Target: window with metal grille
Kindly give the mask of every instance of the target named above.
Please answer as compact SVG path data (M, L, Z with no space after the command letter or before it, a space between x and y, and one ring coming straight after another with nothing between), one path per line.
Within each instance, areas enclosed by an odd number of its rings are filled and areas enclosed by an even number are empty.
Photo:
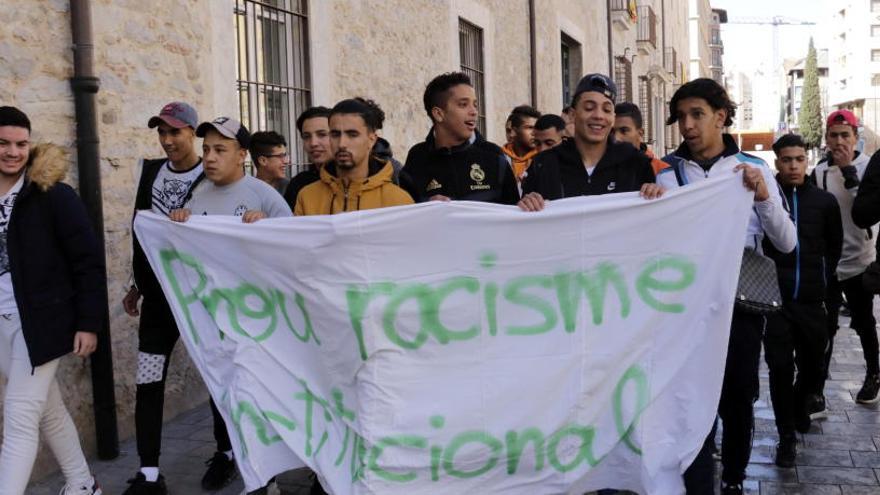
M615 58L614 69L614 81L618 89L617 102L633 102L632 73L632 64L627 58L622 56Z
M291 156L291 174L307 166L307 158L304 154L295 125L296 117L310 105L311 96L309 71L307 15L307 0L235 0L235 13L238 59L238 74L237 81L242 123L252 132L267 130L278 132L286 138Z
M478 119L477 126L480 133L485 136L486 134L484 57L483 48L483 29L460 18L459 23L459 35L460 49L461 71L469 76L475 91L478 104Z
M564 33L561 33L562 91L562 106L564 107L570 104L573 91L577 84L582 74L581 45L576 41Z
M645 135L645 142L652 145L654 141L653 106L653 95L650 80L644 76L639 76L639 106L643 116Z

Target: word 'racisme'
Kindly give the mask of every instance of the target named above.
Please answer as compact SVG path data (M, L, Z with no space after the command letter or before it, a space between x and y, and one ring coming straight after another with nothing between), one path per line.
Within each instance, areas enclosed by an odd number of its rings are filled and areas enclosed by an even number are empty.
M507 475L515 475L523 465L538 472L548 467L559 473L568 473L580 468L590 468L600 463L604 456L594 453L595 438L601 433L593 426L570 423L549 434L536 427L528 427L504 432L503 436L484 430L469 430L453 435L445 445L425 435L403 434L382 437L370 446L349 427L355 420L355 412L345 407L342 393L334 388L332 401L318 396L304 381L300 381L302 391L293 396L302 404L301 421L274 412L262 411L246 400L230 404L235 429L246 454L249 442L259 441L265 447L283 439L280 435L269 436L270 422L294 433L300 427L304 438L303 452L306 458L316 458L326 446L331 435L341 436L339 451L330 453L334 468L349 467L352 484L365 476L365 470L386 481L401 483L415 481L422 477L436 483L446 476L463 479L479 477L495 469L503 469ZM648 404L648 384L644 371L633 365L620 378L614 390L611 404L616 430L616 444L622 442L633 454L642 455L632 436L640 416ZM383 460L384 452L397 448L404 449L418 468L386 470ZM435 415L428 419L431 432L443 432L445 416ZM479 452L479 461L466 467L456 461L463 452L468 452L467 459L473 461L474 451ZM244 428L252 428L256 435L246 435ZM524 458L525 452L531 452L531 457ZM625 411L631 408L630 418Z
M483 326L479 321L464 329L450 329L441 322L443 302L459 293L480 297L485 309L489 335L495 336L501 331L507 335L522 336L543 334L557 328L561 318L563 330L570 333L577 329L579 309L585 296L595 325L602 325L609 292L616 296L622 319L630 314L633 302L623 273L618 265L603 261L588 271L571 271L548 275L528 275L515 277L503 284L492 281L484 282L474 276L457 276L438 284L381 282L347 288L345 298L352 329L356 338L361 359L368 359L363 323L369 309L384 301L380 309L382 330L389 341L402 349L415 350L423 346L431 336L439 344L471 340L480 335ZM204 266L192 256L175 250L161 250L160 259L174 296L183 311L194 340L198 344L198 334L192 322L190 306L196 304L203 306L215 321L223 302L232 331L260 342L270 337L282 321L301 342L321 345L318 335L312 325L305 299L299 292L293 295L294 305L303 318L303 328L299 331L292 323L287 294L277 288L261 288L245 281L233 288L209 288ZM639 301L657 312L682 313L685 309L683 302L663 300L661 293L680 293L692 285L696 277L696 265L682 256L669 255L652 258L644 264L632 282ZM531 325L509 324L502 326L499 321L499 299L505 303L530 310L541 317L541 321ZM408 338L400 332L397 324L402 308L413 301L418 307L418 330ZM194 272L197 281L189 292L184 291L175 263ZM239 321L241 317L265 322L261 331L249 333ZM490 270L496 261L490 254L481 260L484 267ZM536 294L538 290L551 293L555 304ZM255 306L247 301L259 301Z

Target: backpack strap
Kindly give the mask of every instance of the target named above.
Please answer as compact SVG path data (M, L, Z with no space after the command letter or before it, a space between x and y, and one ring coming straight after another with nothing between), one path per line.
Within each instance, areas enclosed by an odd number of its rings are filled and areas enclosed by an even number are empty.
M669 155L662 160L667 163L673 171L675 175L677 183L680 187L688 184L686 176L682 163L682 159L674 155Z

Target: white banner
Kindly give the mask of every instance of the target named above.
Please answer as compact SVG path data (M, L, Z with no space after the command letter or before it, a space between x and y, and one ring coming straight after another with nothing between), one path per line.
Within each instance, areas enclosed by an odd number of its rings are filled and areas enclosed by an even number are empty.
M337 215L268 220L246 225L231 217L194 217L183 225L149 213L139 214L134 226L174 311L185 344L227 422L240 469L249 490L263 486L274 474L305 463L318 472L333 494L576 494L607 487L662 494L683 493L681 474L699 451L715 417L725 360L733 300L751 201L737 174L667 193L661 200L645 201L633 193L554 201L541 213L524 213L514 207L465 202L433 203Z

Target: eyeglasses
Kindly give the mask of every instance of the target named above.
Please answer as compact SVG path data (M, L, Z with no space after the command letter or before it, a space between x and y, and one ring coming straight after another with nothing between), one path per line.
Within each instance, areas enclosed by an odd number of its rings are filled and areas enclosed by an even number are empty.
M285 159L289 157L289 153L287 152L283 152L285 153L272 154L262 155L268 158L278 158Z

